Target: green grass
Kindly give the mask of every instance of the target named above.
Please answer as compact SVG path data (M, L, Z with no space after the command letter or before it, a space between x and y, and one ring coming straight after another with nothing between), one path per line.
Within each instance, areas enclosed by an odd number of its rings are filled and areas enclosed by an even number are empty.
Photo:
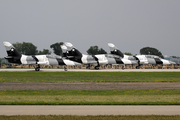
M76 90L61 90L63 91L55 90L36 91L30 90L31 91L25 90L21 90L13 91L7 90L5 91L0 91L0 104L3 105L180 105L180 90L127 90L117 91L113 90L101 91L90 91L84 90L80 91Z
M157 115L142 115L144 116L138 115L129 115L131 116L122 115L112 116L114 115L107 116L103 115L95 116L80 116L68 115L62 116L64 115L46 115L48 116L42 115L24 115L22 116L0 116L0 119L3 120L180 120L180 116L177 115L173 116Z
M0 72L0 82L180 82L180 73L178 72L40 72L30 71L28 72Z
M0 91L0 95L1 97L5 95L15 95L13 96L22 95L45 95L43 96L50 95L63 95L80 96L88 95L97 96L101 96L118 95L180 95L180 90L118 90L120 91L116 90L3 90L5 91Z

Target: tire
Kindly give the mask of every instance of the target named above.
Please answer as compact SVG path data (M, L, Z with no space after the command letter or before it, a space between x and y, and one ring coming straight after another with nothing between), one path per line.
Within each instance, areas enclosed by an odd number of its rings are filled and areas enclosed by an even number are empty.
M40 68L35 68L35 71L40 71Z
M99 67L97 66L94 67L96 68L94 69L99 70Z
M136 69L139 69L139 66L136 66Z

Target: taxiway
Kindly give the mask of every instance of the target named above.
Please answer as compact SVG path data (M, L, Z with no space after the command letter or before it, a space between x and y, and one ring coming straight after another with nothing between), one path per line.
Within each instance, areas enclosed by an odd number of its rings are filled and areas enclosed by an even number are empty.
M10 105L1 105L0 108L0 115L8 115L6 116L15 115L84 115L82 116L91 115L180 115L180 106L153 106L137 106L139 105L133 106L134 105L129 106L115 105L117 106L107 105L99 106L95 105L95 106L88 105L84 106L76 105L70 105L66 106L64 105L60 106L46 105L34 105L30 106L24 105L14 105L16 106Z
M68 69L67 73L68 71L79 72L180 72L180 69L123 69L125 70L119 69L102 69L98 70L92 69ZM11 69L0 69L0 71L36 71L33 69L15 69L9 68ZM46 72L60 72L65 70L63 69L42 69L39 71Z

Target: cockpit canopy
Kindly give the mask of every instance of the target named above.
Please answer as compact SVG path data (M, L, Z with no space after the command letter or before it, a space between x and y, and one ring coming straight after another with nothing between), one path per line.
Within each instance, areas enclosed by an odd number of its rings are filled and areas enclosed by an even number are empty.
M159 58L160 60L160 57L155 55L144 55L148 58Z
M119 60L120 56L112 54L105 54L105 57L110 58L118 58Z

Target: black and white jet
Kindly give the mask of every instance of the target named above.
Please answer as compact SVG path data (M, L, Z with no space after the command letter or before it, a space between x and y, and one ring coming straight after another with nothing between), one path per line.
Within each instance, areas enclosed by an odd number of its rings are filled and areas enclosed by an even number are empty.
M11 43L7 42L3 42L4 45L6 49L8 56L4 58L10 63L20 64L29 65L36 65L35 70L35 71L39 71L40 69L40 65L68 65L66 66L71 65L81 65L80 63L72 61L65 59L60 56L56 56L44 55L24 55L19 53Z
M108 43L108 45L110 49L111 54L117 55L121 57L123 59L132 60L130 61L134 61L138 62L135 64L138 64L136 67L138 70L139 68L142 64L146 64L159 65L159 64L163 66L164 65L176 64L177 63L167 60L166 60L154 55L137 55L133 56L125 55L113 44L112 43Z
M76 49L71 43L67 42L65 42L63 46L62 44L61 46L63 53L64 57L67 59L80 63L87 65L88 65L87 68L88 70L90 67L91 66L95 66L94 68L98 70L101 64L102 65L118 65L122 64L120 65L129 64L137 64L137 60L136 59L134 60L125 59L119 56L120 55L112 54L107 54L91 55L87 55L83 54Z

